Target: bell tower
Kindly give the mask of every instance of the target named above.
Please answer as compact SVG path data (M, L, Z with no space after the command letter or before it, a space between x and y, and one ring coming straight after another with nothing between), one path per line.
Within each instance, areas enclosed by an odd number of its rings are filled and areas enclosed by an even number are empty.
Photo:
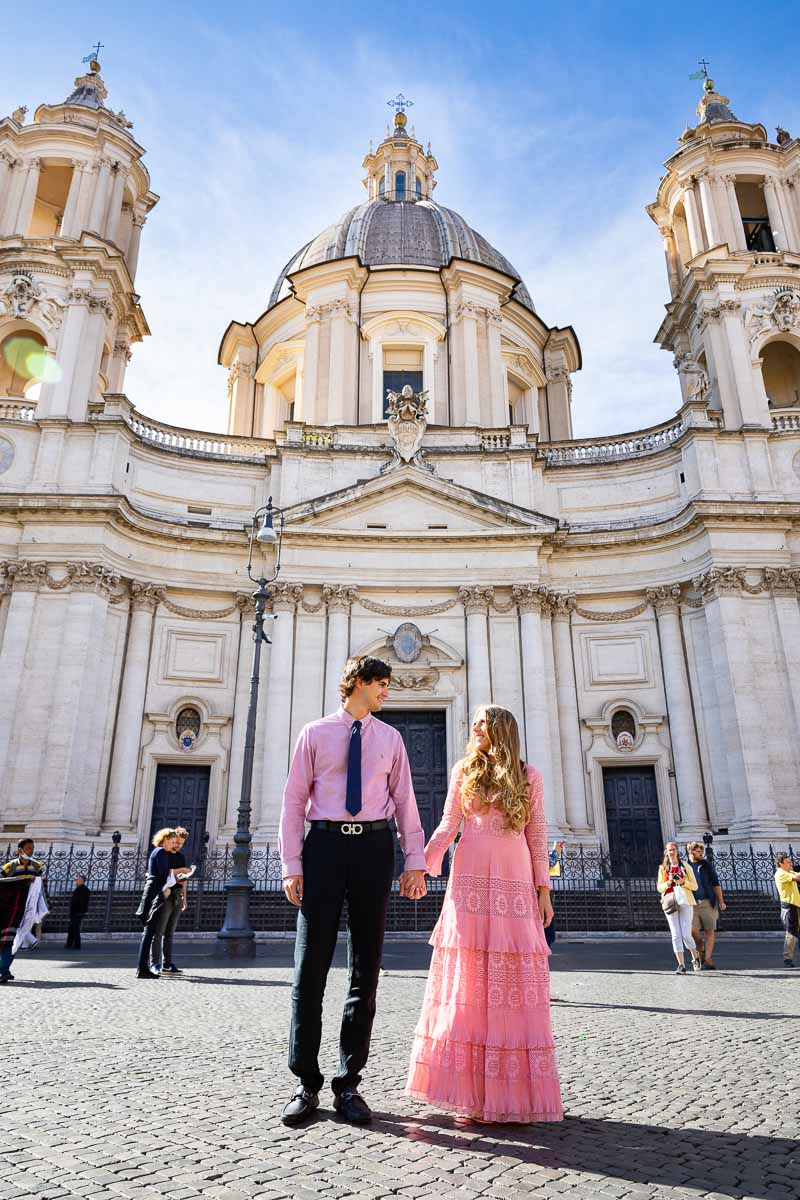
M663 238L671 299L655 341L674 354L684 399L706 398L728 429L759 428L771 430L778 410L800 406L800 141L779 126L772 142L763 124L740 121L704 69L703 93L696 110L698 121L680 135L676 152L668 159L655 202L647 207Z
M413 128L408 133L406 109L414 104L401 94L387 103L395 109L394 124L392 130L387 123L385 138L374 151L370 141L369 151L362 164L367 173L363 181L370 200L383 199L387 201L412 202L431 198L436 184L434 176L438 166L428 143L427 151L415 138Z
M123 111L115 112L106 104L108 95L96 55L90 55L87 72L76 79L73 90L61 104L41 104L29 123L25 106L0 120L0 397L34 408L37 418L85 421L90 403L106 392L122 392L132 344L150 333L135 288L140 237L146 218L159 199L150 189L149 176L141 161L144 151L131 134L133 126Z

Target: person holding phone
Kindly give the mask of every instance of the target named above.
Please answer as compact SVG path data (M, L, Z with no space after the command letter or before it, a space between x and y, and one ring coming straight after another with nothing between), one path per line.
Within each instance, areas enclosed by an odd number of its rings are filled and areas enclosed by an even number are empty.
M677 843L673 841L666 845L663 860L658 872L657 889L662 899L662 907L670 929L673 948L677 962L676 974L685 975L684 948L689 949L692 956L692 968L696 973L702 969L700 955L693 940L692 929L695 901L694 895L698 886L692 867L680 858Z

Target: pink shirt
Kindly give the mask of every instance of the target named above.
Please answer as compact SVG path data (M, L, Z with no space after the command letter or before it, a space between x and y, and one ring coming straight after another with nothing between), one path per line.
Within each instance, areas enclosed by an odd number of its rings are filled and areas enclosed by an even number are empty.
M347 810L345 804L348 752L354 718L340 706L337 713L306 725L298 738L284 792L280 829L280 850L284 877L303 874L302 857L305 821L318 820L351 821L373 821L395 817L407 870L425 869L424 837L414 794L409 763L401 736L393 727L371 715L361 720L362 808L355 818Z

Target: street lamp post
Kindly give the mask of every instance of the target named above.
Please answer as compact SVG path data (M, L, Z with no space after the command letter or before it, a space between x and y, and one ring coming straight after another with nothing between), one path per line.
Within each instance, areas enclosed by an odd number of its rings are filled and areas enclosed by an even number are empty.
M262 642L271 642L264 631L265 611L270 594L268 587L278 577L284 524L283 511L274 507L270 496L267 504L256 511L249 528L248 576L258 586L253 595L255 605L253 665L250 684L241 787L230 879L225 882L226 904L223 925L217 936L220 952L231 958L253 957L255 953L255 935L251 924L249 906L253 883L249 876L252 834L250 829L252 781ZM263 547L272 545L276 548L275 565L270 579L252 574L252 565L254 541ZM278 517L278 531L274 527L274 518Z

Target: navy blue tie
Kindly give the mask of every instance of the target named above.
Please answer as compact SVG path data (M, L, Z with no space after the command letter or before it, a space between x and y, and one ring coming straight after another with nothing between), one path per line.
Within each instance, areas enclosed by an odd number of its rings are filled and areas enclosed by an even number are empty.
M346 807L348 812L354 816L360 812L362 805L361 764L361 720L355 720L352 725L349 745L346 790Z

